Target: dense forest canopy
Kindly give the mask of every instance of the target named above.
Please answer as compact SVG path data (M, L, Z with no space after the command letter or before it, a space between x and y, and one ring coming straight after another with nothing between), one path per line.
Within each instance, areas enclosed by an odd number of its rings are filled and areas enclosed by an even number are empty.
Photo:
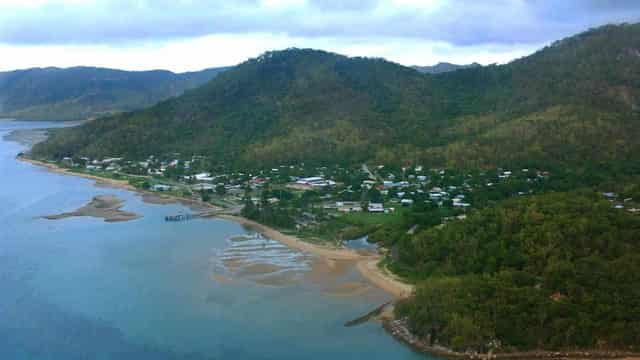
M431 336L432 341L462 349L473 347L481 349L496 338L506 348L526 349L599 348L637 348L640 339L640 217L616 209L599 193L585 190L512 200L475 213L467 219L424 231L414 237L398 243L399 265L420 281L415 297L401 304L398 310L401 316L408 316L410 325L417 334Z

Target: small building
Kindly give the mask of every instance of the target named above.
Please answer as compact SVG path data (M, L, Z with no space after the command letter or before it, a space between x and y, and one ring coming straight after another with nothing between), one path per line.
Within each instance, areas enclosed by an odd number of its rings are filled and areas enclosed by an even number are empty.
M171 190L172 187L168 185L162 184L155 184L150 188L154 191L158 191L162 192L163 191L167 191Z
M208 173L204 172L206 173L201 173L194 175L194 178L198 181L212 181L215 179L210 175L212 174Z
M362 210L361 204L357 202L336 202L336 207L339 212L347 212L345 213L352 212L361 212Z
M191 189L194 191L213 191L215 186L209 183L199 183L191 186Z
M380 213L385 211L384 207L382 203L369 203L368 208L368 212Z
M472 206L468 203L462 202L453 202L453 206L455 207L459 207L466 208Z

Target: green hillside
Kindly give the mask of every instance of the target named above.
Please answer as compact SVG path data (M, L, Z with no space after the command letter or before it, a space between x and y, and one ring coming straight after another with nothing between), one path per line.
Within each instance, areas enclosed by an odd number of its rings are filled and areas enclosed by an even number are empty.
M498 206L474 213L467 219L424 231L397 244L399 256L398 263L419 280L415 297L403 302L397 310L400 317L408 316L410 328L418 335L428 337L431 341L460 350L472 348L487 351L486 345L497 339L502 351L514 349L638 349L640 335L640 218L623 210L616 210L601 194L588 191L575 191L510 200Z
M124 111L129 111L150 106L162 100L182 94L185 90L197 87L207 82L226 68L214 68L196 72L177 74L167 71L154 71L134 72L100 68L76 67L67 69L53 68L38 68L0 73L0 117L15 118L31 120L69 120L84 119Z
M624 160L640 150L640 142L636 141L640 128L639 95L640 87L640 25L604 26L561 41L507 65L470 68L435 75L425 74L381 59L351 58L321 51L292 49L267 53L223 73L202 87L148 109L101 119L78 128L63 130L34 150L37 155L55 158L75 154L95 157L120 155L132 157L173 153L208 155L222 163L248 165L303 161L352 163L367 160L386 163L418 162L430 166L481 167L510 166L526 162L578 164L587 158L596 161Z

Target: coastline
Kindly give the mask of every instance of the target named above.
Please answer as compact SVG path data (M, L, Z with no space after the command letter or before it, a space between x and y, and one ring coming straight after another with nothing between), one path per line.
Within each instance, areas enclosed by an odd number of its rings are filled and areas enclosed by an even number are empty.
M383 258L379 255L361 254L354 250L345 248L333 248L306 242L294 236L285 234L270 227L240 216L224 214L216 214L211 216L231 221L247 226L270 238L300 251L314 254L325 260L337 260L354 261L358 270L364 278L375 286L399 299L409 297L413 291L413 286L402 281L379 268L377 264ZM170 195L160 194L139 189L131 185L127 181L105 178L89 174L73 172L50 163L21 156L16 159L38 166L43 167L50 171L58 174L76 176L96 181L97 184L110 186L138 193L158 199L163 203L181 203L189 206L220 210L217 206L199 201Z
M68 169L62 168L54 164L21 156L17 156L17 160L29 163L36 166L44 167L49 171L55 173L65 175L81 177L87 179L96 181L96 185L114 187L141 194L145 197L145 202L160 204L176 203L180 203L193 208L206 208L214 210L221 210L215 205L168 194L162 194L141 189L134 187L125 180L112 179L84 173L73 172Z
M47 170L57 174L68 175L76 176L88 179L93 180L100 184L104 184L115 187L120 188L131 191L138 191L138 189L128 183L127 181L123 180L110 179L88 174L71 172L68 169L62 168L54 164L48 163L43 161L32 159L22 156L17 156L16 159L38 166L46 168Z

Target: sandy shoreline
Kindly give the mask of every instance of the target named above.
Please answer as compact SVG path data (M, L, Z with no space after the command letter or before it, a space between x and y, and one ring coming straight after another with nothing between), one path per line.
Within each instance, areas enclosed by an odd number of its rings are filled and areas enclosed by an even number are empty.
M235 222L252 228L269 238L275 240L300 251L314 254L328 261L340 260L356 262L357 268L364 278L379 288L398 298L408 297L413 291L413 286L405 283L393 276L388 274L377 266L382 257L378 255L363 254L351 249L341 248L334 248L308 243L294 236L284 234L270 227L242 217L230 215L215 215L217 217ZM120 188L142 194L144 202L153 203L181 203L196 208L221 209L213 205L190 199L182 198L170 195L158 194L138 189L123 180L110 179L88 174L73 172L50 163L18 156L18 160L27 162L37 166L41 166L55 173L82 177L88 179L95 180L99 184Z
M236 216L226 215L218 215L217 217L233 221L249 227L272 239L276 240L292 248L305 252L315 254L327 260L340 260L355 261L358 271L370 282L374 285L398 298L404 298L410 296L413 291L413 286L403 282L378 267L378 262L383 258L378 255L367 255L359 253L354 250L342 248L332 248L325 246L308 243L294 236L284 234L272 228L248 219Z
M30 163L39 166L47 168L50 171L56 173L65 175L69 175L81 177L88 179L94 180L100 184L104 184L132 191L137 191L138 189L128 183L127 181L123 180L110 179L88 174L80 173L73 172L67 169L61 168L53 164L37 160L27 158L23 157L17 157L18 160Z

